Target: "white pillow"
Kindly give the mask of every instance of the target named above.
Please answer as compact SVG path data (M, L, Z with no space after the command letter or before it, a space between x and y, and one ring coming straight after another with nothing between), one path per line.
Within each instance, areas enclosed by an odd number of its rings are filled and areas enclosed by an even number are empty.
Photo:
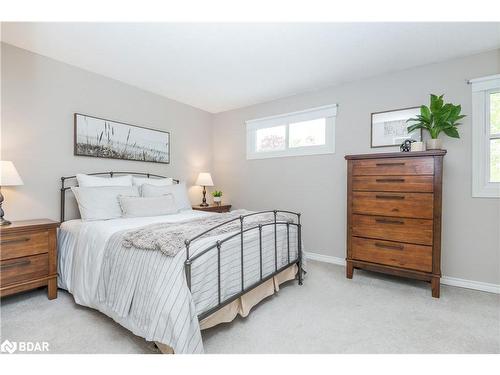
M79 187L91 187L114 186L132 186L132 176L128 175L116 177L100 177L92 176L84 174L77 174L76 176L78 183Z
M71 187L77 201L80 213L81 219L85 221L114 219L121 217L122 213L118 199L118 196L133 196L138 197L139 193L138 188L134 186L107 186L103 187Z
M171 178L144 178L136 177L132 176L133 185L135 185L140 186L144 184L159 186L173 185L173 179Z
M192 210L191 204L189 200L185 183L180 183L167 186L157 186L146 184L142 185L141 192L142 197L156 197L169 194L173 194L178 210Z
M133 217L156 216L173 214L178 212L178 210L172 193L158 197L141 197L119 196L118 198L121 208L123 217Z

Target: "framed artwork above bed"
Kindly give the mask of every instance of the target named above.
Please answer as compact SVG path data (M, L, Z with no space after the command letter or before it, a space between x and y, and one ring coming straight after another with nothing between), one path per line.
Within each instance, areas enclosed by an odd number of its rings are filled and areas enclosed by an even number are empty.
M128 160L170 164L170 133L168 132L124 123L82 114L74 113L74 155L79 156L84 156Z
M407 133L407 127L412 124L405 121L420 114L420 107L413 107L409 108L372 113L371 116L371 148L386 147L391 147L398 146L407 139L412 139L416 141L422 141L422 130L416 130L411 133Z

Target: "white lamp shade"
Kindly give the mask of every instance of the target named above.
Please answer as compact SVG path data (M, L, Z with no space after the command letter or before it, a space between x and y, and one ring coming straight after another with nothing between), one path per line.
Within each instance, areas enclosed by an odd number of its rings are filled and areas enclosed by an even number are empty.
M214 186L212 178L210 173L204 172L203 172L199 174L195 184L201 186Z
M23 185L23 182L14 165L11 161L0 161L0 186L14 186Z

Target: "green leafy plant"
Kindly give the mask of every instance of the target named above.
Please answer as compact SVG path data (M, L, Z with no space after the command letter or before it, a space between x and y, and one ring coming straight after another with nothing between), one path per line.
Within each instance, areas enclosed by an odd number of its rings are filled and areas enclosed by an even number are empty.
M407 131L410 133L417 129L424 129L428 131L432 139L437 139L440 133L443 132L447 135L454 138L460 138L457 126L462 123L457 122L466 116L460 114L462 106L449 103L444 104L443 95L439 96L432 94L430 96L430 107L423 105L420 108L420 114L416 118L412 118L406 121L408 122L416 122L408 126Z
M222 191L218 191L216 190L212 192L212 196L215 197L222 197L222 193L223 195Z

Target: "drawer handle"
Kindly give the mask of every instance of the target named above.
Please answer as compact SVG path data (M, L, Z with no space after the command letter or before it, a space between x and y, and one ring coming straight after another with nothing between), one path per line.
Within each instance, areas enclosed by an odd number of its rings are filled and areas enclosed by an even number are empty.
M381 219L377 219L375 220L377 223L390 224L394 224L403 225L404 223L404 221L397 220Z
M376 179L376 182L387 183L398 183L396 182L404 183L405 181L405 179L401 178L400 179L390 178L386 178L382 179Z
M21 266L25 266L30 265L31 261L28 259L24 259L26 260L22 260L6 264L2 264L1 267L2 270L5 269Z
M399 195L376 195L376 199L380 199L397 200L404 200L405 198L405 196Z
M16 239L9 240L5 240L0 242L0 245L2 245L14 243L26 242L30 240L30 238L28 237L25 237Z
M403 162L387 162L383 163L376 163L376 166L403 166L406 164Z
M381 248L385 248L399 250L404 250L404 246L402 245L392 245L381 243L376 242L375 245L377 247Z

